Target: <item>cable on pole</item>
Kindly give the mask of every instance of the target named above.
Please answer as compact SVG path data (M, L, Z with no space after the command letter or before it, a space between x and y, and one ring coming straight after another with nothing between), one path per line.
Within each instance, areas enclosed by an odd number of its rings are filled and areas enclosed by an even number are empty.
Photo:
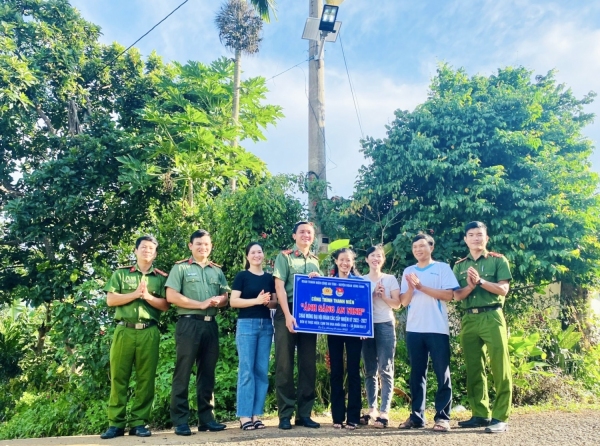
M343 45L342 36L340 32L339 38L344 62L346 70L350 88L353 101L358 122L362 138L364 140L364 135L361 118L360 116L358 104L353 85L351 80L347 63Z
M190 0L185 0L180 4L156 24L129 46L115 57L105 64L102 68L103 69L109 65L113 63L120 57L124 54L136 44L149 34L156 28L173 14L185 4Z

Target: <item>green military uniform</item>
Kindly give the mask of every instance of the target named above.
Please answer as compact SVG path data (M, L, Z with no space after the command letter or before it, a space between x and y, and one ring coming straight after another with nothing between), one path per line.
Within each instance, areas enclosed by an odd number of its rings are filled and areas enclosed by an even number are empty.
M133 366L136 368L136 389L129 420L130 428L144 425L148 422L154 397L156 368L158 363L160 335L157 326L161 311L151 306L146 300L139 298L116 308L115 320L119 323L115 330L110 351L111 390L108 407L109 425L121 428L126 427L126 412L128 388ZM148 292L154 296L164 298L167 273L153 267L145 274L140 271L137 265L121 267L114 272L103 290L120 294L127 294L135 291L143 280L147 283Z
M466 311L462 319L461 342L464 354L467 374L467 394L474 417L490 418L489 396L487 387L486 360L485 352L487 347L496 393L496 397L490 417L505 422L508 418L511 406L512 394L511 366L508 349L507 328L502 309L506 297L491 293L478 285L467 298L460 302L460 308ZM455 263L453 271L461 287L467 287L467 271L470 266L478 271L482 280L495 283L512 279L507 259L500 254L484 251L476 261L471 254Z
M315 399L316 359L316 335L308 333L290 333L285 322L285 316L279 305L274 316L276 374L275 378L279 417L291 417L297 403L297 417L310 417ZM295 246L293 250L282 251L276 258L273 276L284 281L290 313L293 311L294 274L320 273L318 257L312 254L305 255ZM298 390L296 394L294 379L294 354L297 347L298 354Z
M218 326L215 319L219 308L211 307L205 310L177 307L179 317L175 331L176 347L176 362L172 386L171 401L171 418L174 426L188 424L189 413L188 389L193 364L197 365L196 388L199 424L206 424L214 420L213 407L212 403L215 383L215 369L219 354ZM175 264L170 272L165 286L173 289L188 298L201 302L230 291L225 277L219 266L211 262L203 267L191 257Z

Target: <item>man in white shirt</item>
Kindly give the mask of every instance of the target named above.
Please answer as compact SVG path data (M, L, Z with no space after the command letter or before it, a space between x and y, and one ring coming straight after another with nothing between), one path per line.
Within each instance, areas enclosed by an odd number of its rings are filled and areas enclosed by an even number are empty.
M431 357L438 384L435 400L436 413L433 430L444 432L450 430L450 413L452 394L451 390L449 329L446 302L453 300L453 289L458 289L459 285L449 265L432 259L432 253L434 249L434 239L426 234L419 234L412 239L412 252L418 263L404 270L401 285L401 304L407 307L407 328L406 341L411 365L410 386L412 401L412 408L410 417L398 427L402 429L421 428L426 425L425 414L426 380L429 356Z

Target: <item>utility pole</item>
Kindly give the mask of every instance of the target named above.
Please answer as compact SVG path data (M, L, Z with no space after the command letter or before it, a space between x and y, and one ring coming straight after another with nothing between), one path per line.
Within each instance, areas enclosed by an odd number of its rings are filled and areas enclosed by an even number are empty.
M324 52L322 47L326 43L322 40L309 40L309 82L308 133L308 172L309 180L319 180L326 181L325 113L324 98L324 62L323 58ZM314 204L318 199L327 198L327 191L325 188L323 197L309 196L309 211L311 219L316 222L316 234L315 238L320 252L327 252L327 248L321 228L320 222L316 220L315 208ZM323 8L323 0L309 0L309 17L320 19Z

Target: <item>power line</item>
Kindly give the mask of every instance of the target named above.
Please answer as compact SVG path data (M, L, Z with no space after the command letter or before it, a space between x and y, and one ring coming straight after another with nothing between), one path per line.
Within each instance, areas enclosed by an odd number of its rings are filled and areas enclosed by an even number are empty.
M327 160L335 166L331 169L325 169L328 170L335 170L338 166L327 154L327 148L331 152L331 148L327 142L324 130L319 127L319 132L326 148L326 151L325 155ZM302 61L279 73L267 79L265 82L267 82L297 67L298 67L304 63L309 61L314 58L310 57ZM303 69L302 71L305 78L305 94L308 100L309 98L306 74ZM309 100L308 103L314 119L318 122L317 115Z
M360 115L357 101L352 82L350 76L348 67L344 50L341 32L339 38L344 62L351 91L353 101L362 138L364 140L364 134Z
M305 60L304 60L289 68L267 79L265 82L267 82L289 71L310 60L310 58Z
M167 19L180 8L190 0L185 0L180 4L161 20L157 23L128 47L111 60L105 64L102 68L103 70L107 66L113 63L120 57L124 54L136 44L153 31L157 27Z

